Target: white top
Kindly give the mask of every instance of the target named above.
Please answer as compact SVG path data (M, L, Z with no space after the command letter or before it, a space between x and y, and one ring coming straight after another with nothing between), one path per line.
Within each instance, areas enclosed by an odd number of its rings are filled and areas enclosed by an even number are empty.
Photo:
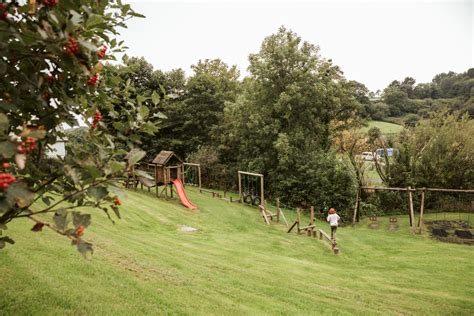
M327 216L327 220L330 224L330 226L338 226L338 222L340 219L339 215L335 214L331 214Z

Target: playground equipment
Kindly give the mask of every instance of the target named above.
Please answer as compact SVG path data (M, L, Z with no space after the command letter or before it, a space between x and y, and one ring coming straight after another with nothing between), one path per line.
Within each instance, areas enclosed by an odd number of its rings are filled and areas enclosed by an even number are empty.
M151 163L142 164L138 164L134 166L129 170L127 179L124 187L137 189L138 184L140 184L143 190L143 186L147 187L150 192L151 187L156 187L156 194L159 198L164 194L166 199L168 197L168 191L171 198L173 197L173 185L183 205L192 209L197 207L189 201L184 189L185 165L198 169L197 174L193 179L195 184L201 186L200 164L185 163L171 151L161 151L153 160ZM163 186L161 192L159 192L159 186Z
M267 206L266 202L262 203L259 207L263 220L269 225L270 225L270 221L275 220L278 224L280 221L280 216L284 221L287 227L288 227L288 223L284 214L280 207L280 203L278 198L277 197L276 204L277 202L276 209L277 209L274 214L271 211Z
M307 236L312 237L316 237L319 232L319 239L322 240L324 239L329 242L335 255L339 253L339 249L335 240L331 239L329 235L321 229L316 229L315 221L314 208L315 207L311 206L310 211L310 221L308 225L303 227L299 226L301 221L300 216L301 210L297 207L297 218L288 230L287 233L289 233L296 227L298 235L302 233L302 232L306 232Z
M399 193L407 192L408 211L410 227L418 231L421 231L421 227L423 223L423 217L425 209L425 204L427 200L426 196L433 193L444 194L457 194L460 201L460 194L468 195L465 199L464 203L458 203L468 211L472 211L474 208L474 202L472 198L474 191L473 189L454 189L432 188L413 188L409 187L405 188L383 187L360 187L357 193L355 206L353 214L353 225L359 221L359 213L360 203L362 199L362 191L374 193L378 191L382 191L401 192ZM421 191L419 217L417 223L415 218L414 201L414 193L417 193Z
M295 221L291 226L287 232L288 233L290 233L296 226L297 230L297 233L300 234L304 231L306 232L308 236L312 237L316 237L316 233L315 229L316 229L314 222L315 219L314 214L314 208L315 207L311 206L310 211L310 221L308 225L303 227L300 227L300 221L301 223L300 216L301 211L298 207L297 210L297 217Z
M188 198L184 189L184 186L181 180L179 179L174 179L176 180L172 180L182 204L188 208L192 209L196 209L197 207L196 205L191 202Z
M200 190L201 188L201 166L200 164L192 163L188 163L184 162L183 165L183 184L186 185L190 185L199 187Z
M264 203L264 178L263 174L251 173L250 172L238 171L239 197L241 202L243 202L254 205L259 205Z

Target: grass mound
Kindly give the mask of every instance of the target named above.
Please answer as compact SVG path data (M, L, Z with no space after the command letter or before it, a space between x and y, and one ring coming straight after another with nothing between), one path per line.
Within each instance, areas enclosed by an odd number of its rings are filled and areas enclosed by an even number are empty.
M388 218L380 218L378 229L369 229L364 221L354 228L344 227L338 230L339 255L334 255L327 244L317 239L285 233L286 227L279 225L266 226L255 208L228 202L200 194L194 188L186 188L190 199L200 207L194 212L181 206L177 200L164 201L144 192L129 192L122 208L123 219L113 225L101 214L93 214L93 224L84 237L95 244L95 253L91 259L83 259L65 239L47 230L40 233L30 232L32 223L24 219L8 226L10 235L16 239L17 244L0 251L0 314L14 315L49 314L190 314L194 315L223 314L323 314L470 314L474 309L474 274L473 247L439 242L430 238L429 234L413 235L408 228L408 219L399 217L399 229L390 232ZM197 230L183 231L181 227L191 227ZM317 223L328 231L326 223ZM290 221L295 214L286 213Z

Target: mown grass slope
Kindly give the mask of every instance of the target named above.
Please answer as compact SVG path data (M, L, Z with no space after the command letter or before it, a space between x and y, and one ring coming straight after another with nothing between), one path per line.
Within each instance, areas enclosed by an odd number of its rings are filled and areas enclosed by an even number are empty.
M16 239L17 244L0 251L0 314L8 315L69 314L125 315L148 314L187 314L191 315L232 314L258 315L271 314L441 314L471 314L474 309L474 248L468 246L447 244L432 240L427 235L411 235L406 218L399 218L400 229L395 232L388 232L388 219L383 219L379 230L370 230L364 221L354 228L339 228L338 237L341 253L336 256L324 242L301 235L287 234L283 225L265 226L254 208L211 198L188 187L189 198L200 207L198 211L192 211L181 206L177 200L164 201L144 192L129 192L122 208L123 219L113 225L101 214L94 214L93 224L84 237L95 244L95 252L92 259L83 259L65 239L46 229L40 233L30 232L32 223L24 220L9 225L9 234ZM191 226L200 230L194 233L182 233L177 225ZM320 222L319 226L327 229L326 224ZM286 214L292 219L295 214Z
M360 131L367 133L370 128L375 127L379 128L384 135L396 134L400 132L403 128L403 126L401 125L396 124L387 122L379 121L369 121L367 126L363 127Z

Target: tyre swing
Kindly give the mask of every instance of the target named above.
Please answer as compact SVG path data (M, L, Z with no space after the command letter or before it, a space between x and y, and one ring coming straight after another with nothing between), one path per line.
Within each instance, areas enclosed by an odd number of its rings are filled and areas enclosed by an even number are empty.
M258 186L258 180L255 176L252 182L252 203L252 205L257 206L261 204L261 200L259 196L260 194Z
M249 177L248 175L244 175L243 179L244 185L244 194L243 199L244 203L251 204L253 204L253 195L251 191L250 192Z
M240 201L247 204L251 205L258 206L262 205L264 197L263 186L263 175L259 174L241 171L238 171L238 177L239 191Z

